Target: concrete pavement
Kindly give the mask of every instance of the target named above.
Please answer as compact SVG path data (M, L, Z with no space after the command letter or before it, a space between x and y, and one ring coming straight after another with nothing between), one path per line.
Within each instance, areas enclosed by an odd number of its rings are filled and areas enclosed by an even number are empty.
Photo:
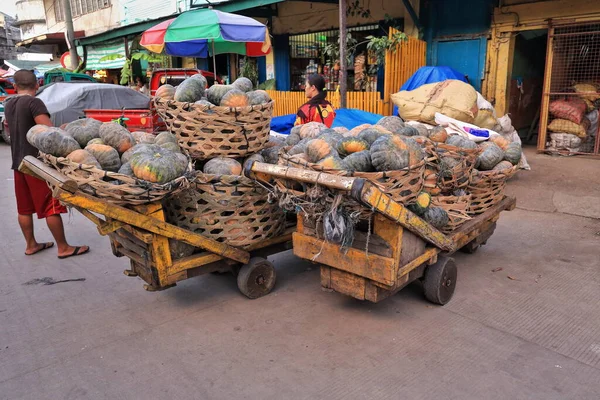
M600 220L582 217L591 211L574 205L565 214L560 196L597 195L579 172L563 169L572 162L597 171L598 161L529 155L533 172L522 172L510 185L510 191L519 193L519 209L502 215L493 238L474 255L458 254L459 276L456 294L449 304L441 308L424 301L420 284L414 284L380 304L361 302L320 289L318 268L286 252L273 257L279 278L275 290L267 297L249 301L237 291L233 277L211 275L188 280L162 293L144 292L141 279L124 277L127 259L112 257L107 238L99 237L93 225L75 212L67 220L68 238L75 244L89 244L92 248L90 255L59 261L52 250L26 258L16 218L7 146L0 146L0 283L0 399L491 399L600 399L600 273ZM85 278L84 282L69 282L50 285L25 283L45 277L60 279ZM564 175L559 180L569 183L565 191L542 171L550 165ZM36 225L40 241L52 239L44 223Z

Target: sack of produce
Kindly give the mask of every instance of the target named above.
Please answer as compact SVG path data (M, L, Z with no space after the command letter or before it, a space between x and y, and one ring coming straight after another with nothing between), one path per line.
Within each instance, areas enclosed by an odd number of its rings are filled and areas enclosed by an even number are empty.
M550 140L547 147L551 150L567 150L571 152L579 152L582 144L582 138L572 134L566 133L550 133Z
M588 83L578 83L573 86L573 88L578 95L583 99L593 102L600 99L600 90L598 86L594 84Z
M555 100L550 103L549 108L550 113L556 118L568 120L573 122L577 124L581 124L586 112L587 107L585 102L583 100L576 98L572 99L565 99Z
M573 134L582 138L586 137L587 129L590 124L588 119L584 117L581 124L576 123L565 119L554 119L548 126L548 130L553 132L564 133L568 133Z
M440 113L458 120L469 123L474 123L476 117L478 112L477 99L477 93L472 86L464 82L456 80L447 80L438 83L426 84L412 91L402 91L391 96L392 102L398 107L400 115L404 120L416 120L435 125L435 113Z

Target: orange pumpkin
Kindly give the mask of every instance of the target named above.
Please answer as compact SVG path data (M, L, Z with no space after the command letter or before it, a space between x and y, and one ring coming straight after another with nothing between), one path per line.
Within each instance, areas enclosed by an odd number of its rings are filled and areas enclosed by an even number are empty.
M173 100L174 98L175 93L175 89L172 85L168 84L164 84L157 89L155 93L155 97L160 98L167 100Z
M250 101L247 94L237 89L233 89L228 92L222 97L220 105L233 108L242 107L247 107L250 103Z
M490 142L494 143L503 150L507 149L510 143L507 139L500 135L492 135L488 138Z
M316 163L325 169L329 169L338 170L343 169L343 166L342 161L338 156L334 155L330 155L330 156L323 158L320 162Z
M435 126L431 131L429 135L429 139L435 142L442 143L446 142L448 136L447 132L444 127L439 126Z
M241 175L242 171L242 166L239 162L234 159L223 157L218 157L207 161L203 168L203 172L207 174L216 175Z
M316 163L322 159L326 157L332 152L332 148L325 140L321 139L314 139L309 141L306 147L306 152L307 158L309 162Z
M338 143L338 147L337 149L340 155L344 156L369 149L369 143L365 140L354 137L348 137L343 139Z

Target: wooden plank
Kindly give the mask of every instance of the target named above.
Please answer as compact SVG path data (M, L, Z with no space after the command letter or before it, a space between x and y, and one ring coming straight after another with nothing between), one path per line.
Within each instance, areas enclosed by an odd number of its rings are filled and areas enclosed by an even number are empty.
M119 237L123 237L135 243L139 246L147 248L148 244L152 241L151 240L147 241L144 241L140 239L124 228L117 230L116 233Z
M540 116L537 149L539 151L544 151L546 147L546 143L548 119L550 98L551 85L553 62L553 47L554 27L550 27L548 30L548 35L546 55L546 63L543 88L542 93L542 99L540 107Z
M250 257L248 252L227 245L167 223L156 218L146 216L120 206L101 201L91 196L79 192L75 195L64 191L58 193L58 199L68 204L89 210L137 227L167 238L177 239L192 245L243 263L247 263Z
M364 278L335 268L331 268L330 271L331 278L330 289L342 294L350 296L360 300L365 300L365 289L367 280Z
M144 281L149 285L154 286L158 285L152 271L151 267L135 261L132 258L131 263L131 270L135 273Z
M440 250L434 247L431 247L426 250L422 254L406 264L399 268L398 275L399 281L401 277L407 276L413 270L424 264L431 264L433 259L437 259L437 255Z
M421 256L424 252L426 247L426 242L414 234L406 230L402 238L402 249L400 257L398 266L399 268L417 257ZM401 274L397 275L401 277Z
M19 166L19 171L43 180L57 187L70 193L75 193L78 189L78 185L74 180L70 179L58 171L42 162L42 161L32 156L26 156Z
M393 251L390 245L382 238L378 235L374 233L370 234L370 235L365 232L355 231L354 236L354 240L352 244L352 248L362 251L365 251L369 254L375 254L380 256L389 258L393 258Z
M396 268L397 268L399 264L398 261L401 254L403 233L404 229L401 226L380 214L378 212L374 217L374 223L373 230L375 234L379 236L390 246L392 253L390 257L394 259Z
M391 258L383 257L373 254L368 255L363 251L351 248L347 249L346 255L343 253L338 245L334 244L295 232L293 235L294 254L299 257L313 262L323 264L364 277L391 286L395 283L395 275L394 260Z
M166 237L155 233L153 239L149 245L152 259L154 267L158 276L158 285L161 287L170 285L167 278L169 274L168 270L172 264L172 260L170 252L169 239ZM165 216L160 204L154 204L144 210L148 214L153 215L156 219L165 222Z
M324 288L331 289L331 267L323 265L321 265L320 270L320 276L321 286Z
M79 212L96 225L97 225L97 229L100 235L104 236L117 230L124 226L124 224L118 221L108 221L110 222L105 221L96 215L92 213L87 210L77 207L75 207Z
M121 229L125 230L130 233L142 242L148 243L152 242L153 234L146 231L143 231L132 226L125 224L124 223Z
M118 233L116 239L119 244L123 247L145 259L149 259L150 254L147 246L142 244L142 245L133 241L131 237L128 237Z

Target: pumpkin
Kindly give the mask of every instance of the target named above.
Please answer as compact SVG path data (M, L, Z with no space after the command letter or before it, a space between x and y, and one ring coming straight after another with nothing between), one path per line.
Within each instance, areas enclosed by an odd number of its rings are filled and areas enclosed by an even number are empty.
M153 152L138 152L133 155L129 161L134 175L139 179L154 183L167 183L183 175L189 164L173 152L152 144Z
M433 128L432 129L428 136L429 139L435 142L442 143L446 142L448 138L448 136L447 132L445 128L441 126L437 126Z
M277 164L279 160L279 154L282 149L282 146L273 146L275 147L266 148L260 151L260 153L263 157L264 158L266 163L273 164Z
M368 124L362 124L353 128L349 131L343 134L344 137L356 137L364 130L370 128L372 128L372 125Z
M91 140L85 145L96 144L105 144L103 140L100 138L96 138Z
M383 127L389 131L393 133L399 133L401 129L405 126L404 121L400 117L394 116L387 116L380 119L376 124Z
M204 96L206 88L206 79L203 83L200 79L187 78L175 88L174 99L175 101L184 102L189 102L193 103L199 100Z
M418 131L418 135L420 136L427 137L429 136L429 130L425 125L421 124L416 124L418 125L413 125L413 129L414 128Z
M378 138L386 133L382 132L374 127L372 128L368 128L363 130L358 134L357 138L361 140L363 140L369 144L369 146Z
M288 154L291 156L298 154L305 153L307 144L313 138L304 138L306 139L301 139L297 144L293 146L288 150Z
M169 132L161 132L155 137L154 144L159 145L161 145L165 143L173 143L177 144L177 137L173 134Z
M276 147L283 147L285 144L284 140L276 136L270 134L269 139L265 144L265 148Z
M207 88L208 84L206 77L200 73L197 73L188 78L189 79L194 79L198 81L202 86L205 90Z
M271 99L269 95L266 91L262 90L256 90L247 93L249 100L249 104L252 105L259 105L268 103L272 100Z
M328 129L324 131L316 138L324 140L334 149L336 149L339 142L343 139L342 135L336 132L331 129Z
M295 125L290 131L290 135L294 135L295 134L299 136L300 136L300 130L302 129L303 125Z
M38 148L42 152L58 157L65 157L72 152L81 148L75 139L67 135L64 131L59 128L50 128L40 133L39 133L34 136L35 142L33 145Z
M206 90L206 96L209 102L216 105L220 105L223 97L227 92L234 89L234 87L230 85L225 85L215 84Z
M230 108L247 107L249 104L249 99L247 94L237 89L232 89L225 94L222 98L220 104L221 106L232 107Z
M509 169L513 168L513 164L510 161L504 160L500 162L491 170L496 171L500 171Z
M124 127L117 123L111 122L101 124L100 129L100 136L104 143L116 149L121 154L123 153L136 144L135 140L129 131Z
M157 136L152 133L145 132L141 131L137 131L135 132L131 132L131 135L134 137L136 144L144 143L145 144L151 144L155 142L156 137Z
M203 168L203 172L207 174L216 175L241 175L242 170L242 166L237 160L230 158L222 157L218 157L207 161Z
M322 130L327 129L326 125L316 122L310 122L302 125L299 131L299 135L302 139L307 138L314 138L318 136Z
M213 107L215 106L207 100L205 99L201 99L195 102L194 101L194 105L202 106L198 108L205 112L212 113L214 113L213 112L209 110L212 106Z
M26 135L27 140L32 146L36 147L35 140L35 136L40 133L53 128L46 125L44 125L38 124L29 129Z
M166 142L161 144L160 143L160 147L173 151L175 153L181 152L180 151L179 144L170 142Z
M349 132L349 129L345 127L336 127L331 129L335 130L338 133L344 135Z
M416 214L422 217L431 204L431 195L424 191L423 191L418 194L414 204L410 205L410 209Z
M420 134L418 130L414 127L410 125L405 125L404 127L400 129L397 133L404 136L417 136Z
M264 163L265 161L264 157L261 154L257 153L246 158L243 163L243 168L245 169L250 166L252 162L260 162Z
M293 146L298 143L301 139L299 135L296 133L291 133L286 137L285 142L285 144L289 146Z
M356 152L349 155L342 160L342 165L344 170L352 171L367 172L371 172L374 170L371 161L371 153L367 150L363 150L365 151Z
M112 147L107 145L97 144L93 144L86 146L85 150L92 154L100 164L103 170L115 172L118 171L121 165L119 154L116 149Z
M316 163L322 159L326 157L332 153L333 149L329 144L329 143L322 139L311 139L307 144L306 148L306 152L307 158L309 162Z
M458 135L452 135L447 138L446 143L453 146L466 149L475 149L477 148L477 144L473 141L462 136Z
M253 87L253 84L251 80L246 77L238 77L232 84L233 87L243 92L248 92L252 91Z
M416 164L424 158L424 154L417 143L411 139L400 135L384 135L375 140L370 149L372 163L377 171L381 171L400 170Z
M67 154L66 158L74 162L79 164L92 165L100 169L102 168L99 163L93 155L89 152L83 149L79 149Z
M155 97L160 98L167 100L172 100L174 99L175 91L175 87L169 84L164 84L159 87L155 92Z
M510 162L511 164L516 165L520 162L522 155L522 148L520 144L516 142L514 142L509 144L505 150L504 155L504 159Z
M437 229L441 229L445 227L450 222L448 214L443 208L439 207L429 207L423 214L423 218L430 224Z
M142 144L137 144L131 148L129 149L121 155L121 164L124 164L130 161L131 157L136 153L141 151L145 151L152 152L154 147L150 144L146 143L140 143Z
M340 170L344 168L343 161L336 155L331 155L324 158L317 163L320 166L325 169L338 170Z
M503 150L506 150L509 144L510 144L509 140L505 138L501 135L490 135L489 140L489 142L495 143L497 145Z
M367 150L371 147L368 142L357 137L349 137L341 140L338 144L337 149L340 155L344 156L361 151Z
M73 137L77 141L81 147L85 147L89 141L95 138L99 138L100 134L99 129L103 122L90 118L85 118L76 120L67 124L65 130L69 136Z
M484 171L493 169L504 157L504 153L500 147L493 143L488 143L488 144L483 151L478 157L479 161L479 169Z
M121 174L134 177L134 174L132 168L129 162L128 162L126 163L125 163L119 168L118 173Z

